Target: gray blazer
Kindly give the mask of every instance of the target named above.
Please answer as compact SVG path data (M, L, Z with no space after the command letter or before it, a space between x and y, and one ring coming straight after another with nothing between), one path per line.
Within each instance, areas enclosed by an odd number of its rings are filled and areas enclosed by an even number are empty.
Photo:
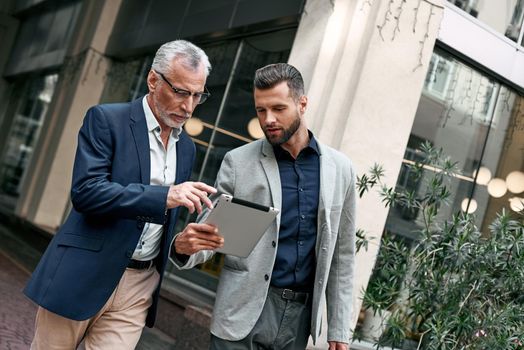
M320 155L320 191L318 213L318 229L315 253L317 262L312 306L311 334L315 342L320 333L323 308L327 300L328 332L328 340L350 342L350 314L352 302L355 258L355 175L350 160L343 154L325 145L319 143ZM265 275L271 276L276 255L276 250L271 241L279 242L280 213L276 220L267 230L250 255L246 259L226 255L218 286L210 331L218 337L233 341L243 339L253 328L261 313L267 296L270 280L266 280ZM281 209L281 186L278 166L272 147L266 140L262 139L233 150L227 153L217 176L216 185L219 192L230 194L238 198ZM213 251L201 251L191 256L185 265L175 259L173 263L180 269L187 269L204 262L212 257Z

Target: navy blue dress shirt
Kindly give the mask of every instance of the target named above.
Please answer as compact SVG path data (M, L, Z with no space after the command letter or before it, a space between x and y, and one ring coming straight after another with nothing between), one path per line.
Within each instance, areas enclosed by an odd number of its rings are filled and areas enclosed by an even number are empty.
M317 142L310 131L310 140L309 145L301 151L295 160L286 150L278 146L273 146L279 169L282 191L282 198L281 219L277 252L271 282L273 286L292 289L296 291L312 291L316 265L315 248L317 233L317 218L320 184L320 154Z

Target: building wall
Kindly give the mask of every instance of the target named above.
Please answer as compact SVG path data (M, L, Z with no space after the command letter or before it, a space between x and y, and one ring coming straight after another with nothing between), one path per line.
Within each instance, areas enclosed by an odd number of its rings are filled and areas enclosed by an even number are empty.
M112 61L104 54L110 32L120 5L120 1L87 1L82 3L81 16L73 29L72 40L66 51L65 61L60 70L60 78L36 148L40 151L34 155L28 172L34 175L25 179L21 195L16 210L18 215L50 231L54 232L61 223L69 201L69 191L71 180L71 172L76 144L76 138L86 110L99 102L104 86L104 81ZM47 203L53 203L52 207Z
M375 163L383 164L387 181L391 186L396 182L420 96L422 87L442 16L443 8L441 1L425 2L419 5L416 20L414 15L418 2L405 2L397 3L374 1L334 1L331 6L321 1L308 1L289 61L305 73L305 79L308 84L309 107L306 115L308 123L320 140L345 153L353 160L358 174L364 173ZM353 327L359 315L361 302L360 293L365 287L373 268L380 238L388 211L376 197L372 195L358 200L357 226L375 237L375 243L366 251L360 252L357 257L353 317ZM319 341L318 348L325 348L325 337ZM328 332L324 328L323 337Z

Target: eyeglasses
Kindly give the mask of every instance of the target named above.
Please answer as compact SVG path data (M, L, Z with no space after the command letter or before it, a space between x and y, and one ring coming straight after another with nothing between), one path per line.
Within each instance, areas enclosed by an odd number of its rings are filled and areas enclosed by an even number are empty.
M195 92L193 93L189 91L182 89L177 88L171 84L163 74L159 72L155 71L169 86L172 90L177 98L180 100L184 100L191 96L193 96L194 100L197 104L201 104L205 102L210 96L211 95L205 86L204 89L207 91L203 92Z

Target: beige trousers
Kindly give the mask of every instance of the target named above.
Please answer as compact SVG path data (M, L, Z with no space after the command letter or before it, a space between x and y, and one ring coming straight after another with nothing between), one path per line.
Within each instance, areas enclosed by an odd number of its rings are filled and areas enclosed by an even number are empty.
M37 312L36 319L35 336L31 345L31 350L74 350L84 340L85 350L115 349L130 350L135 349L141 335L149 308L152 303L152 295L159 282L159 275L155 267L142 270L126 269L119 283L107 302L95 316L83 321L77 321L65 318L40 307Z

